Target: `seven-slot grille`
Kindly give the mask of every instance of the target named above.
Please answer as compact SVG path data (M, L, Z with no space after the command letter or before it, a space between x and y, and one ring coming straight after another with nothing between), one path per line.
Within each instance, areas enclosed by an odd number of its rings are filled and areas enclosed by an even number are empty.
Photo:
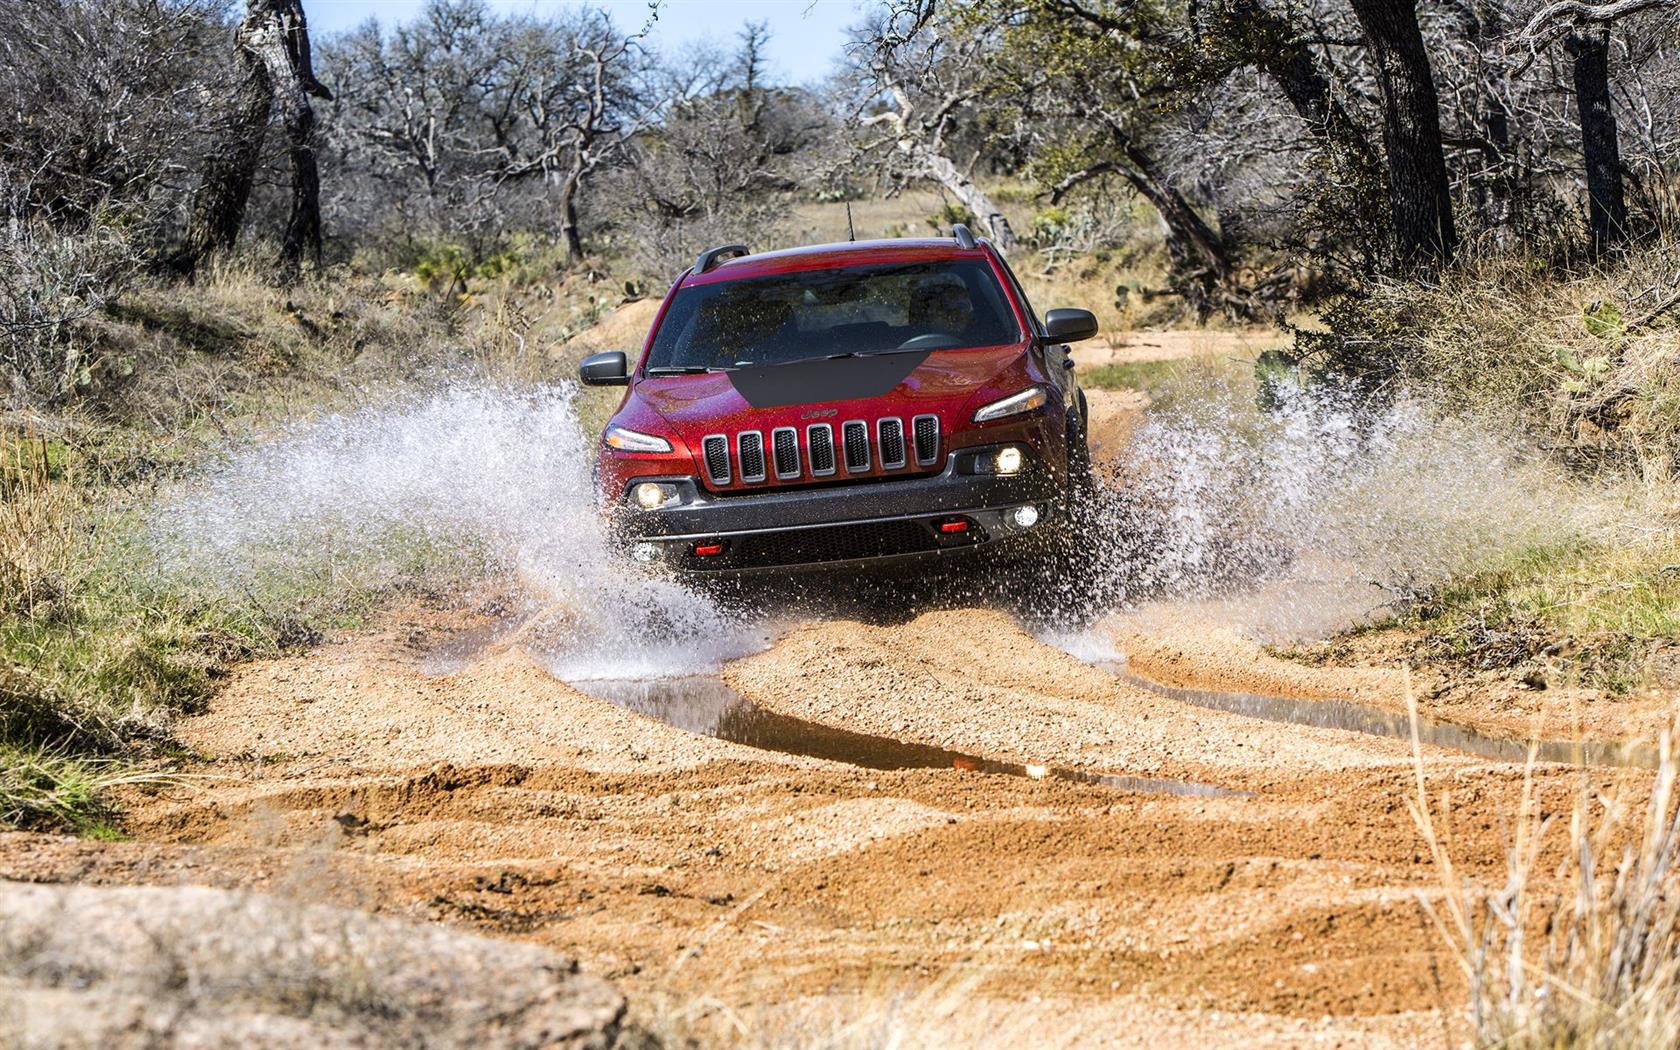
M733 436L733 451L729 434L714 434L702 438L702 459L707 478L715 486L727 486L737 479L744 484L763 483L773 475L778 482L833 476L843 468L848 475L868 474L873 468L883 471L901 470L913 463L921 469L937 465L941 453L938 417L929 414L913 417L908 434L903 418L885 417L872 424L864 420L849 420L839 424L838 443L834 425L825 423L806 426L803 456L796 427L778 427L770 432L768 449L763 431L745 430Z

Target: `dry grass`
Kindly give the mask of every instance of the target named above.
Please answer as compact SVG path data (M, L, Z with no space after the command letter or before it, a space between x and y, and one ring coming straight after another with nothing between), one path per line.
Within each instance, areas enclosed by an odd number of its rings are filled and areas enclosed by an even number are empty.
M1654 775L1608 779L1581 772L1561 833L1558 814L1542 806L1538 772L1532 760L1526 771L1519 810L1512 817L1504 885L1484 886L1455 868L1450 833L1450 795L1431 800L1416 731L1416 706L1413 700L1415 792L1409 808L1434 860L1442 891L1438 902L1424 902L1470 986L1469 1019L1478 1046L1533 1050L1615 1050L1680 1046L1680 810L1676 794L1677 765L1669 733L1660 738L1660 765Z
M1630 471L1654 483L1670 481L1680 466L1680 247L1662 242L1604 263L1559 273L1547 260L1523 255L1468 256L1436 284L1392 281L1375 283L1363 296L1345 301L1326 318L1335 335L1305 335L1302 345L1337 362L1357 361L1359 369L1397 367L1407 378L1434 387L1448 406L1504 414L1520 420L1575 463Z
M69 486L53 484L52 446L44 439L30 434L0 446L0 611L33 617L41 614L59 597L77 570L74 552L77 545L73 507L77 501Z
M328 577L272 581L232 600L193 581L160 574L146 532L146 510L160 487L279 421L359 407L407 388L447 385L463 377L532 384L563 376L573 364L547 353L619 300L606 279L576 274L547 284L507 278L438 293L401 274L350 275L281 290L258 278L248 264L221 263L192 287L139 285L118 305L88 322L88 385L74 403L49 413L17 407L0 422L0 822L87 829L109 823L103 792L133 767L165 750L172 717L205 701L228 662L310 641L323 627L353 624L390 584L368 584L352 571Z

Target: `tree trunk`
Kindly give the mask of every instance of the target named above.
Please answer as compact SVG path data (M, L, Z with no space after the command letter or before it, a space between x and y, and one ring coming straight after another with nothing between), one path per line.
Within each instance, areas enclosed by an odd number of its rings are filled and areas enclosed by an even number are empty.
M305 254L318 270L322 261L322 238L318 166L314 146L315 117L309 97L331 98L330 94L313 76L307 27L300 0L248 0L247 24L253 28L243 46L256 55L267 69L287 137L292 177L292 203L282 245L281 262L288 276L296 273Z
M1383 100L1391 224L1398 261L1403 268L1449 260L1457 244L1440 128L1438 99L1425 46L1417 21L1416 0L1352 0L1377 72Z
M1573 72L1581 131L1588 191L1590 244L1593 254L1598 254L1625 241L1627 234L1627 216L1616 122L1611 103L1608 79L1608 30L1599 29L1571 33L1565 43L1573 59Z
M306 24L299 0L248 0L246 14L236 33L236 52L246 76L237 90L226 142L207 159L185 246L175 259L175 269L190 276L210 254L230 249L237 243L271 113L278 100L287 136L292 173L292 205L283 240L282 264L288 274L295 274L305 253L318 268L322 253L318 168L314 150L314 114L308 98L332 96L313 76Z
M1018 243L1009 221L983 190L958 168L949 158L937 153L929 153L923 162L929 173L950 191L974 216L997 250L1006 255L1015 249Z
M1163 227L1173 268L1172 281L1175 288L1203 321L1217 309L1236 319L1253 317L1253 303L1237 294L1235 269L1227 242L1221 234L1206 223L1184 195L1161 174L1153 159L1127 136L1110 127L1126 162L1118 170L1157 212Z
M582 261L584 256L579 219L576 206L576 198L582 173L574 172L568 173L562 185L560 195L560 206L562 219L561 232L566 251L566 262L569 267Z
M246 45L247 25L242 23L236 38L236 53L245 75L235 90L229 129L225 143L207 157L202 180L196 193L185 244L172 261L172 269L190 278L210 255L233 249L237 242L260 157L274 94L266 65Z

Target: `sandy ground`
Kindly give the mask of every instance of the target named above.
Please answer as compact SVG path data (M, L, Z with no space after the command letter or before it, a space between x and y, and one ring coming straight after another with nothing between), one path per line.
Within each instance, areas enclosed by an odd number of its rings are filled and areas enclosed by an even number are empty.
M526 635L459 654L453 674L429 673L454 638L482 636L485 622L458 611L417 606L309 653L240 667L206 711L177 727L194 758L179 784L129 796L129 840L112 844L24 833L0 834L0 879L246 890L514 939L572 958L628 995L632 1020L656 1031L762 1045L1393 1047L1461 1044L1463 980L1420 904L1438 893L1437 877L1406 809L1415 789L1410 746L1396 740L1209 712L1131 686L985 610L932 611L903 623L808 622L725 670L726 681L761 707L814 722L1009 761L1115 775L1178 779L1229 789L1223 797L1191 797L950 769L882 771L770 752L699 736L621 710L550 678ZM1136 670L1172 683L1391 705L1404 699L1393 665L1302 667L1186 622L1108 624ZM1429 792L1452 791L1454 857L1462 875L1502 881L1507 820L1522 789L1522 768L1429 747L1423 757ZM1123 392L1092 401L1096 439L1121 442L1144 402ZM1602 774L1639 785L1642 773ZM1567 776L1542 768L1542 787Z
M1084 367L1229 356L1239 354L1254 356L1265 350L1288 344L1288 336L1272 330L1239 331L1175 329L1159 331L1130 331L1111 337L1102 337L1074 346L1073 357Z
M450 676L424 673L425 654L471 623L454 614L417 609L307 656L250 664L180 736L204 759L180 787L132 798L131 841L112 845L21 833L0 837L0 877L34 881L239 888L475 929L551 947L620 985L647 1026L715 1033L738 1022L775 1045L809 1043L834 1019L867 1018L911 1033L910 1044L1017 1045L1024 1032L1043 1045L1412 1046L1444 1038L1461 984L1418 904L1436 879L1404 809L1412 777L1406 746L1376 737L1260 722L1185 706L1130 687L1025 633L999 613L933 612L892 628L831 621L795 628L767 651L729 666L726 678L761 706L832 725L1006 759L1118 774L1194 779L1247 793L1228 798L1190 798L946 769L885 772L777 754L697 736L622 711L549 678L519 646L496 646ZM1496 828L1520 787L1521 770L1446 752L1429 753L1430 780L1453 787L1462 870L1493 872L1503 849ZM1202 674L1184 658L1180 678Z

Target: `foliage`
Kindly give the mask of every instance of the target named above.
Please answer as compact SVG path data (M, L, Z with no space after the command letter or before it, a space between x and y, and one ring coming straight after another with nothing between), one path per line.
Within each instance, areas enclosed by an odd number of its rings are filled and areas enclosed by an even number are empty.
M1296 355L1315 370L1358 375L1374 386L1398 380L1430 386L1448 406L1481 408L1524 421L1562 455L1582 468L1630 472L1654 480L1672 478L1680 468L1680 322L1674 311L1680 294L1673 244L1662 242L1609 263L1578 264L1559 272L1545 260L1520 251L1467 256L1432 285L1383 279L1341 299L1325 314L1326 330L1300 334Z
M135 279L141 261L124 236L114 227L97 224L83 231L59 230L41 219L26 219L15 210L8 218L0 218L0 370L9 381L11 397L55 403L96 384L95 367L126 367L123 362L99 361L90 351L90 320L107 305L116 301Z
M1546 655L1582 684L1622 694L1644 686L1648 664L1656 651L1680 633L1680 574L1674 570L1680 555L1680 529L1656 527L1646 540L1629 543L1585 543L1530 549L1461 577L1416 599L1402 621L1423 632L1425 655L1453 660L1475 669L1514 667Z

